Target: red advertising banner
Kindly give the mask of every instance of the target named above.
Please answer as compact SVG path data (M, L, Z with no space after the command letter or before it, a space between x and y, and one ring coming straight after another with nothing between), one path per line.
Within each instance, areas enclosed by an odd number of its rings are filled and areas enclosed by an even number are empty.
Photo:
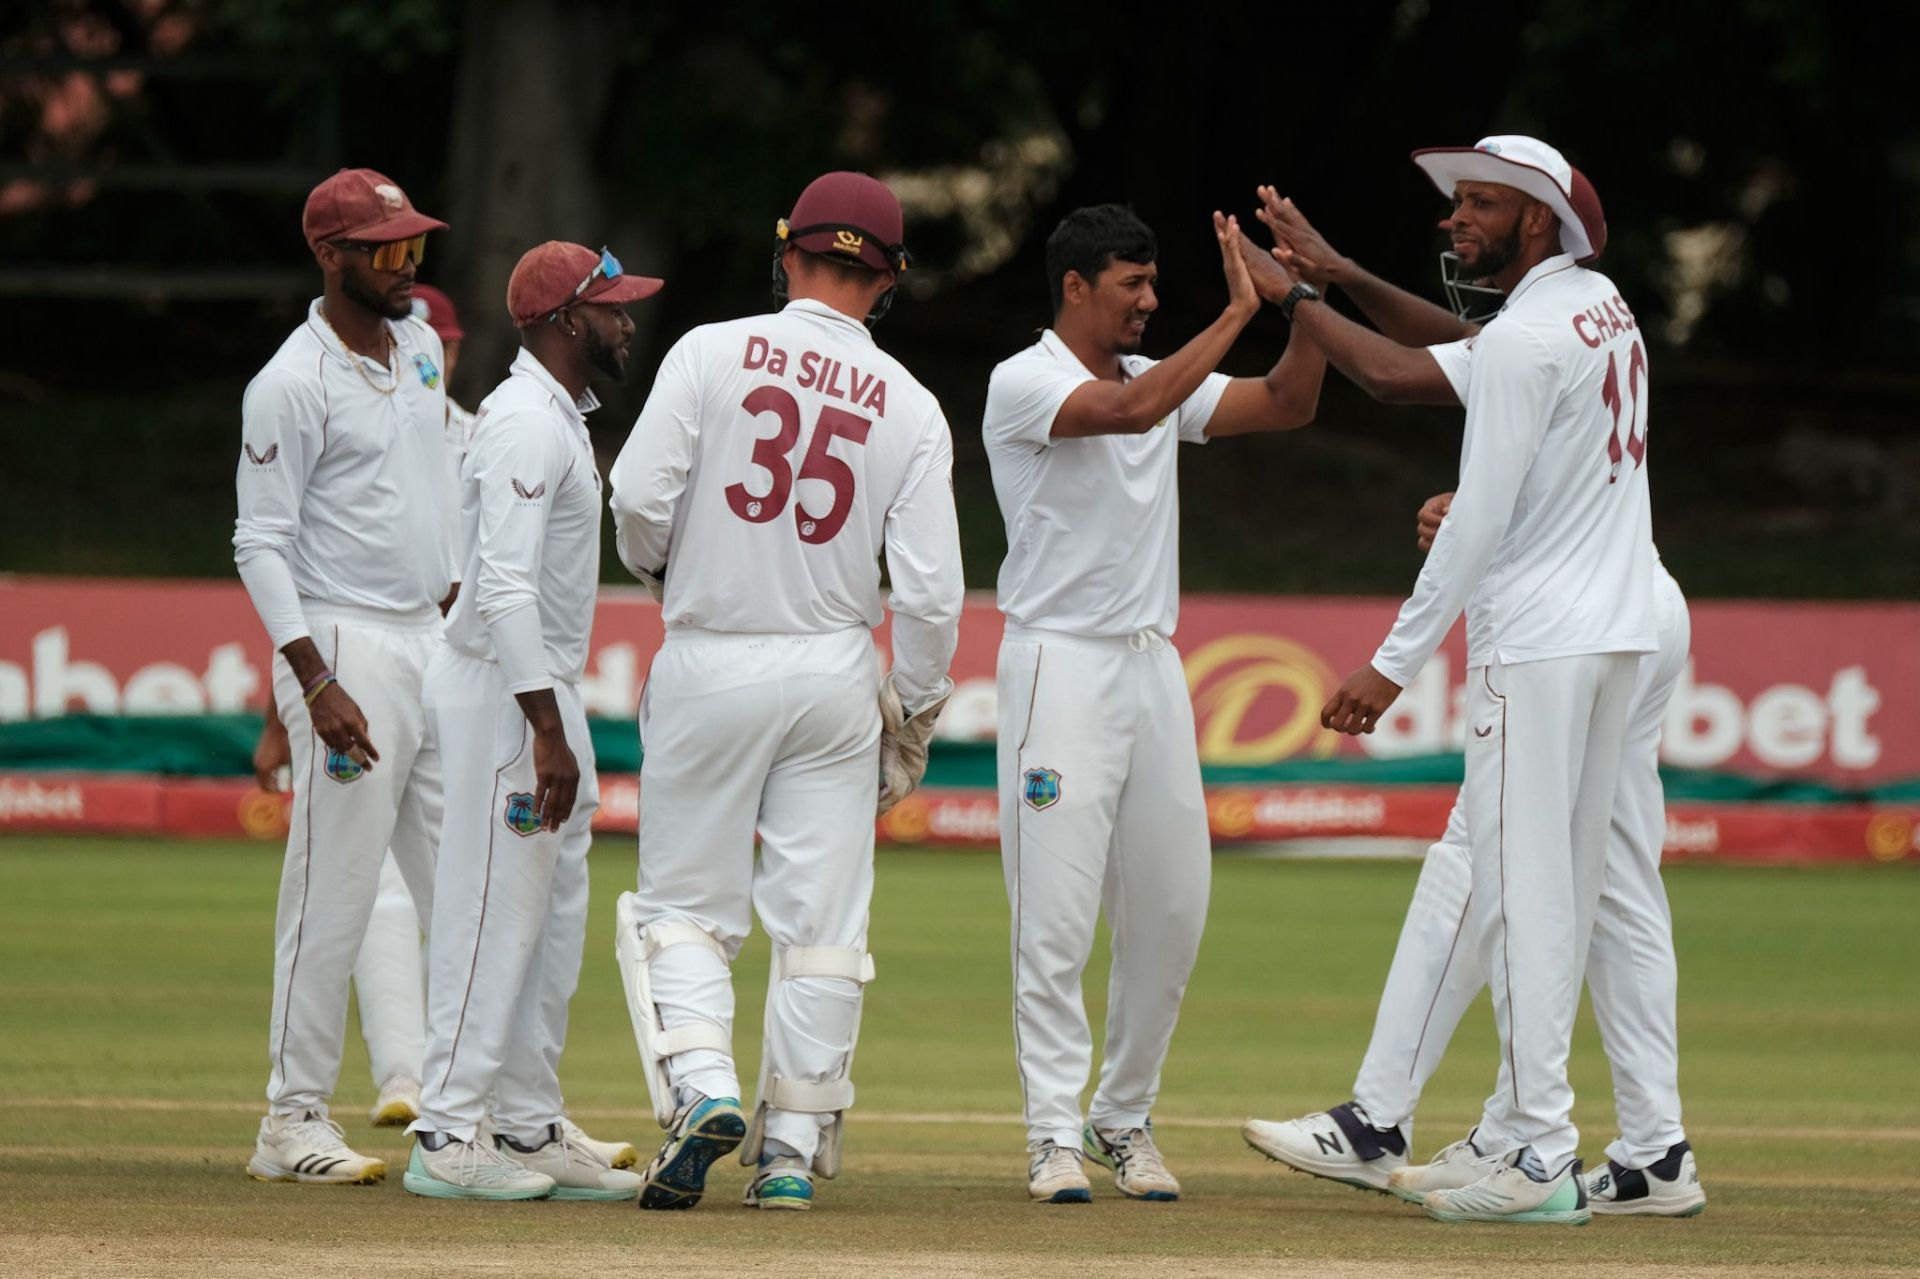
M1857 786L1920 775L1920 604L1823 604L1706 601L1693 604L1693 658L1668 716L1662 755L1671 765ZM54 716L73 709L105 714L232 712L263 704L269 646L238 582L128 582L17 577L0 579L0 720ZM1389 758L1459 748L1464 649L1461 628L1407 690L1373 736L1350 740L1320 729L1318 707L1345 674L1368 659L1393 619L1399 601L1383 599L1190 596L1184 600L1177 638L1193 693L1201 756L1211 764L1257 765L1337 754ZM661 632L658 608L638 590L603 590L584 695L592 714L630 717ZM995 725L993 671L1002 622L989 597L976 596L967 605L954 672L958 688L939 726L942 737L991 738Z

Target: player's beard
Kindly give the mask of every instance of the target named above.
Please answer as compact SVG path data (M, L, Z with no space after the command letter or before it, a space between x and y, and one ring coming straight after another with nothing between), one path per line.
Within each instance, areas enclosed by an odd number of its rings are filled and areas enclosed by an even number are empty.
M411 313L411 299L400 301L393 299L388 293L374 289L371 285L351 270L341 272L341 291L348 300L386 319L395 320L407 318Z
M626 364L621 358L617 344L608 343L591 328L583 327L583 352L590 367L604 378L616 383L625 382Z
M1483 239L1479 252L1471 263L1461 262L1462 276L1474 283L1483 283L1498 275L1514 263L1521 254L1517 220L1504 237Z

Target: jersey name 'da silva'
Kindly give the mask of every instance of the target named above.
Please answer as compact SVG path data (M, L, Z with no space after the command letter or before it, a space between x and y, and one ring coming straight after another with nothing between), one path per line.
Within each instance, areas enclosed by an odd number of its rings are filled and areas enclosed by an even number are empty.
M858 368L811 350L804 350L792 364L792 379L801 389L813 389L826 396L843 400L883 417L886 413L886 380L877 374L861 372ZM789 356L785 350L756 335L749 335L741 368L749 371L761 369L776 377L789 377Z

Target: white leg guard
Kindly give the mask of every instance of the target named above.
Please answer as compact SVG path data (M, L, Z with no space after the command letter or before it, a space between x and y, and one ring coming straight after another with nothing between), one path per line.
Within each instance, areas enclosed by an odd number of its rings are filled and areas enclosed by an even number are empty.
M757 1104L739 1152L742 1164L755 1167L764 1147L769 1110L832 1116L821 1132L819 1144L812 1158L812 1170L824 1178L834 1178L840 1169L843 1114L853 1104L855 1093L849 1074L858 1036L860 1013L856 1004L845 1050L830 1078L814 1082L786 1078L772 1070L772 1047L776 1033L773 1021L778 982L800 978L829 978L854 982L862 989L875 978L873 957L861 949L821 946L775 948L772 963Z
M691 1049L712 1049L732 1057L731 1038L721 1026L710 1022L689 1023L670 1030L663 1026L652 992L648 969L656 955L673 946L689 944L704 946L726 963L726 953L720 942L694 924L677 920L657 921L643 929L638 922L638 897L630 892L621 894L616 907L616 954L647 1088L660 1126L670 1129L678 1107L667 1069L668 1058Z

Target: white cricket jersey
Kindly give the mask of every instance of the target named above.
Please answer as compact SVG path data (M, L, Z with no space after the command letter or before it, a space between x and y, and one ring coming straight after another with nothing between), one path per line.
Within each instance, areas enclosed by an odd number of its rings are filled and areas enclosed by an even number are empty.
M982 427L996 495L1006 526L1008 551L999 574L997 604L1011 623L1087 636L1116 638L1150 628L1171 637L1179 616L1177 451L1180 442L1203 443L1208 423L1231 379L1212 373L1173 413L1145 433L1053 438L1052 423L1069 395L1096 377L1050 328L1034 344L996 367L991 376ZM1121 363L1129 380L1154 366L1152 359L1128 354Z
M584 416L599 405L590 390L576 403L534 355L523 348L514 359L508 378L485 399L478 410L461 476L462 545L467 549L463 586L447 619L446 639L456 651L499 662L511 694L579 682L585 669L598 582L602 486Z
M236 564L276 650L310 633L302 605L341 605L430 620L458 576L452 540L457 513L455 453L449 445L442 342L423 321L411 318L386 322L394 341L391 368L351 355L325 322L316 299L307 317L250 383L243 397L243 447L237 466Z
M1371 664L1384 676L1403 687L1418 673L1465 606L1468 613L1468 665L1510 664L1591 653L1654 651L1653 556L1646 448L1649 388L1644 340L1613 282L1559 254L1535 266L1514 289L1501 312L1470 340L1432 349L1457 391L1465 380L1466 423L1457 493L1414 589ZM1461 366L1470 351L1470 377Z
M910 712L945 694L962 601L963 583L952 489L951 432L936 400L899 362L877 347L864 324L814 300L801 299L773 314L696 327L675 344L661 364L649 397L611 472L613 509L621 560L636 572L665 573L664 625L727 632L798 634L877 626L883 617L877 558L884 549L890 583L895 677Z

